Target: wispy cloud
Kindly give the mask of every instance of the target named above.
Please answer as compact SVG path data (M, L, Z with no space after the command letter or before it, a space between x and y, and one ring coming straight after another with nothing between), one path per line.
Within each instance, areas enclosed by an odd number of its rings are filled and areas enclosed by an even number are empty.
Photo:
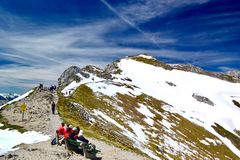
M92 64L102 68L107 64L119 58L126 56L135 55L139 53L148 53L160 59L171 59L171 62L181 62L194 64L203 67L208 66L222 69L231 63L237 63L240 59L239 54L233 54L227 57L227 53L220 52L216 46L206 49L198 48L213 42L208 39L202 42L202 37L210 36L217 37L213 40L217 43L222 41L217 35L226 33L225 40L233 38L233 34L228 33L227 28L210 32L206 30L192 34L184 31L188 29L185 25L185 19L179 23L173 21L153 23L154 27L144 28L141 25L158 18L175 9L194 4L204 4L207 0L180 1L176 0L165 0L167 1L152 0L130 1L126 3L118 1L114 4L110 3L106 0L100 0L98 5L92 8L98 8L103 9L104 15L92 17L94 20L86 19L84 22L83 17L70 17L76 13L70 15L69 19L75 19L68 25L70 20L66 22L58 17L54 17L55 13L51 15L51 19L43 21L45 17L29 17L25 12L24 16L6 11L0 7L0 20L4 23L0 23L0 88L13 87L19 88L20 87L27 88L35 86L41 81L47 84L54 83L62 72L68 67L72 65L76 65L82 67L89 64ZM201 25L187 23L191 27ZM60 19L60 22L55 22L53 18ZM205 15L202 19L207 19ZM161 28L162 23L165 28ZM40 23L37 19L41 19ZM101 15L101 12L96 13ZM220 21L218 23L225 23Z
M120 3L117 5L116 6L116 11L128 19L131 19L134 23L139 24L161 15L173 10L173 9L182 7L183 6L194 4L201 4L206 2L210 0L190 0L192 1L186 0L180 0L182 1L176 0L162 0L164 1L156 0L142 0L140 1L134 1L127 3ZM103 1L107 2L106 0Z

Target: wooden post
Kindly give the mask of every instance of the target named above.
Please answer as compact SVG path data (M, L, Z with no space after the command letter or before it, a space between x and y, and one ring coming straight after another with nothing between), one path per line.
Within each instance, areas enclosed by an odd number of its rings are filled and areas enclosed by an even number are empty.
M27 107L25 103L24 103L20 106L22 113L22 121L24 121L24 113L27 109Z
M22 112L22 121L24 121L24 112Z

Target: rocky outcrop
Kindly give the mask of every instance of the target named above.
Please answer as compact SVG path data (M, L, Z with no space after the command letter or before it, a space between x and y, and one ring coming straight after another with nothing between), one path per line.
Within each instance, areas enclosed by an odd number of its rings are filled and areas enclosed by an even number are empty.
M233 70L231 71L226 72L227 75L231 76L235 79L236 79L240 80L240 71Z
M202 73L205 71L199 67L191 65L192 64L178 64L176 65L172 65L173 68L176 69L185 71L190 72L198 73Z
M201 74L217 78L223 80L235 83L240 83L240 79L236 73L237 72L231 73L233 74L228 73L212 72L210 72L206 71L199 67L191 65L192 64L173 64L175 65L171 65L174 69L190 72Z
M60 77L59 76L58 82L58 86L60 89L64 87L73 81L77 81L77 82L81 80L79 76L75 75L78 73L80 73L81 69L79 67L75 66L72 66L70 67L64 71Z
M93 123L95 120L94 116L93 116L89 110L85 107L84 107L81 105L77 103L71 102L70 105L71 108L75 110L84 121L88 123Z
M82 71L94 74L98 76L100 76L102 74L103 70L95 66L91 65L88 65L81 69Z
M240 108L240 103L238 101L234 100L232 100L233 104L236 106Z
M193 98L200 102L202 102L212 106L214 106L214 104L209 98L199 95L195 93L193 93L192 96Z

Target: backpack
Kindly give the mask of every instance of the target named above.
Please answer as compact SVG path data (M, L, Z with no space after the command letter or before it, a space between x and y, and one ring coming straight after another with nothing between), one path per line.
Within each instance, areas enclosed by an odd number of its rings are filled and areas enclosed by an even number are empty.
M56 139L57 138L53 138L51 142L51 145L56 145L57 144Z

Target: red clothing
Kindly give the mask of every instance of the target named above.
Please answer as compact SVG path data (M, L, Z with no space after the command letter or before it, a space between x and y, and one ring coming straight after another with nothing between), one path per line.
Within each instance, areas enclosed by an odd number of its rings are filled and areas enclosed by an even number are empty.
M64 135L63 133L65 139L69 137L73 132L73 130L71 129L67 130L66 128L64 131Z
M69 134L70 135L74 132L72 131L74 130L70 129Z
M64 138L67 139L69 137L69 133L65 132L64 134Z
M60 135L64 135L65 129L63 126L60 126L58 129L59 136Z

